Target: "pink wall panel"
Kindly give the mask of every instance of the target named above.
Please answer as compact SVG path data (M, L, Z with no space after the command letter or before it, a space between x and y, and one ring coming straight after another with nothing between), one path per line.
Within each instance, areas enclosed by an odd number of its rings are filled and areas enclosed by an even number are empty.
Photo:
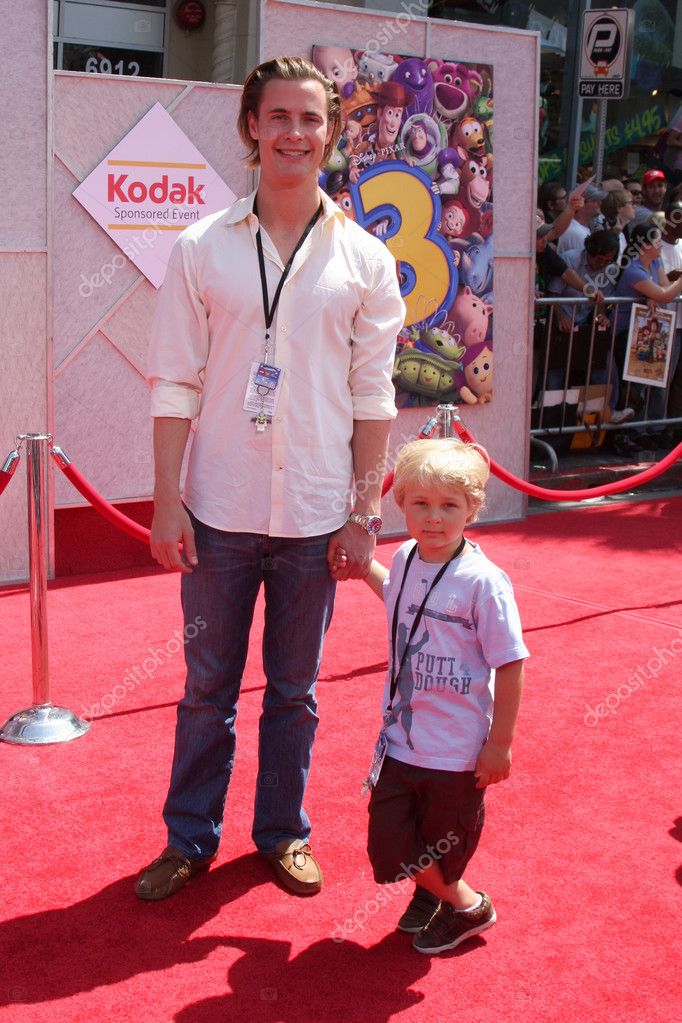
M236 123L241 97L241 86L206 86L185 94L173 105L172 116L181 129L191 138L208 162L237 195L241 194L246 184L245 172L242 163L245 152L236 132Z
M54 170L54 229L52 250L55 279L55 295L53 316L55 369L57 369L88 333L95 329L100 320L142 275L135 265L124 257L117 245L73 197L71 193L79 182L66 170L60 160L56 160Z
M138 284L110 314L102 320L100 329L105 336L119 349L143 377L146 373L146 362L152 318L156 302L156 289L143 277Z
M238 195L250 189L250 175L243 166L241 145L237 143L234 128L240 93L235 87L111 78L93 75L57 73L55 84L55 204L54 259L55 433L71 457L109 500L148 497L151 491L151 427L148 392L143 376L157 292L73 197L74 188L156 101L161 102L205 157ZM60 479L56 488L56 505L81 502L77 494Z
M47 59L47 3L43 0L24 0L19 4L2 4L2 88L0 92L0 123L2 127L2 144L0 148L0 175L5 196L11 196L11 201L0 204L0 247L30 247L45 246L47 237L47 196L46 192L48 100Z
M67 166L82 180L127 133L130 129L158 100L165 108L183 91L184 85L160 80L142 80L112 75L85 75L80 73L56 72L55 77L55 111L54 144L55 152L66 160Z
M47 259L44 253L5 254L0 259L0 336L2 340L2 372L0 379L0 463L12 449L18 433L42 433L47 427L46 314L45 304ZM12 580L25 577L27 569L26 459L22 458L12 481L0 500L0 580Z
M56 380L54 386L54 434L57 444L63 448L79 470L97 489L111 500L131 498L151 492L151 421L149 415L147 385L140 375L103 335L97 334ZM55 487L56 505L84 503L62 474L58 474Z
M0 335L2 346L2 371L0 375L0 462L11 451L18 433L43 432L48 426L48 395L49 391L48 264L47 248L49 236L48 149L48 128L51 111L48 72L48 3L44 0L24 0L20 3L3 4L0 36L2 43L2 88L0 92L0 123L2 127L0 163L3 197L0 207ZM0 501L0 582L26 578L28 566L27 543L26 474L23 458L12 482Z

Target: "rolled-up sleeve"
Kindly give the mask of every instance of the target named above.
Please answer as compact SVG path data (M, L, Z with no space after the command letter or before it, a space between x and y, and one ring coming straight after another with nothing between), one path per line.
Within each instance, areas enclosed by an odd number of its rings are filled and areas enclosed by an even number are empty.
M197 288L195 258L195 243L189 232L185 232L178 239L172 251L165 279L159 293L147 363L148 381L151 387L151 416L194 419L198 414L209 347L209 335L206 311Z
M397 336L404 323L405 307L400 293L395 260L382 245L380 254L372 259L370 281L363 301L355 316L351 334L352 348L349 381L352 398L353 418L357 420L382 420L396 418L395 391L392 379Z

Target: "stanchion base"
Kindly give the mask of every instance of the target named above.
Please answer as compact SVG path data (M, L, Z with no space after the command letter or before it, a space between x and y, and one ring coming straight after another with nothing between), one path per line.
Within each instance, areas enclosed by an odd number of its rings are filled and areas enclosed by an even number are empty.
M70 710L48 704L34 706L16 713L5 723L0 731L0 741L16 744L33 745L51 744L70 741L86 733L90 727L90 723L79 718Z

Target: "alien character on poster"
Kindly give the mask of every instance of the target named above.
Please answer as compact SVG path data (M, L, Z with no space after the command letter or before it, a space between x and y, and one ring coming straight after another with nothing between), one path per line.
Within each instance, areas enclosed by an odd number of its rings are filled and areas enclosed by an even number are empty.
M442 403L486 403L492 399L493 228L493 106L492 67L438 58L418 58L325 45L313 47L313 63L336 84L342 103L342 135L321 175L320 184L347 215L382 240L396 258L407 315L397 342L394 376L397 407L433 406Z

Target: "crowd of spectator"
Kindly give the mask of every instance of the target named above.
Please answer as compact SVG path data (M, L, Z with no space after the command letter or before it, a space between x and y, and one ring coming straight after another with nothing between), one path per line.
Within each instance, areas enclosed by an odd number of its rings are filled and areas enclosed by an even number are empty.
M627 430L610 431L610 443L618 455L629 456L644 451L670 450L682 433L670 420L682 417L682 373L680 369L680 350L682 342L682 301L674 302L682 293L682 185L661 169L649 169L640 180L605 176L599 186L589 182L569 192L559 181L545 182L538 193L536 241L536 296L533 383L535 401L544 391L590 384L603 385L612 424L631 423ZM667 388L622 382L631 315L631 304L610 304L612 298L630 298L649 307L652 319L660 307L677 310L669 364ZM541 302L542 297L564 297L567 304L553 305ZM577 298L592 300L575 304Z

